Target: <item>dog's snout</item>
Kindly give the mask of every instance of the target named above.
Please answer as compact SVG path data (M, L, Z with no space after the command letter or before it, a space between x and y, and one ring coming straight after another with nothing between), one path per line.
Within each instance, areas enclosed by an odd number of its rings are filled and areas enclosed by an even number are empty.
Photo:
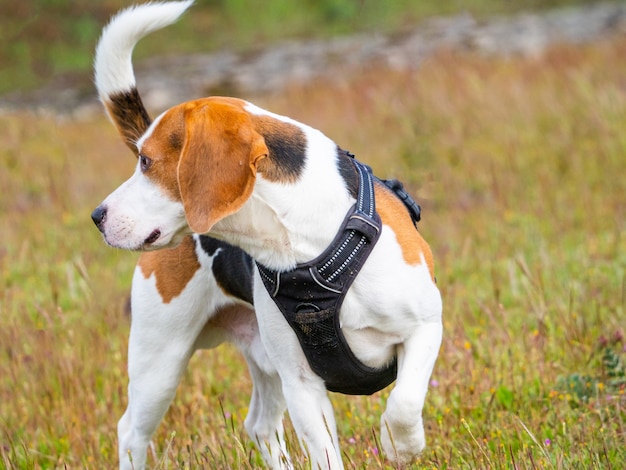
M106 206L100 205L92 212L91 217L94 223L102 233L103 229L103 224L106 218L107 210Z

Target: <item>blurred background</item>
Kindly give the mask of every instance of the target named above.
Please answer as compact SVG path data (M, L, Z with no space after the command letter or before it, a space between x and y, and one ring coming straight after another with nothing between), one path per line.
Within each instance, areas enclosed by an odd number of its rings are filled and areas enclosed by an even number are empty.
M425 19L437 16L469 13L478 18L528 11L543 11L557 7L598 3L591 0L466 0L428 1L397 0L386 2L371 0L305 0L301 1L281 0L262 1L248 0L198 0L185 22L168 29L138 46L138 58L176 52L209 52L225 48L240 50L253 49L284 39L322 38L359 32L400 33ZM73 79L71 72L82 74L89 73L95 44L103 24L118 10L133 3L124 0L24 0L17 2L2 0L0 7L0 95L11 91L33 89L62 74L70 84Z

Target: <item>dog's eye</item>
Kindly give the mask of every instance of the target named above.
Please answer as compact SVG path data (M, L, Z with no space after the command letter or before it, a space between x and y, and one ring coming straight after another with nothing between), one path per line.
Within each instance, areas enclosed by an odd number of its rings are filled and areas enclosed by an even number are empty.
M147 171L150 167L152 163L151 159L143 155L139 155L139 162L141 171L143 172Z

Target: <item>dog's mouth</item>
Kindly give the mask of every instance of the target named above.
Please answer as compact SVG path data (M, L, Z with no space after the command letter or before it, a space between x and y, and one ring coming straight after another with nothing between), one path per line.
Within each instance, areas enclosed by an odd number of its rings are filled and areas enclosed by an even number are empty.
M161 231L159 229L155 229L144 241L144 245L150 245L154 243L159 239L161 235Z
M112 247L133 251L151 251L160 249L168 246L172 242L167 240L168 237L162 233L160 229L155 229L142 241L134 240L136 241L121 239L114 236L108 236L105 232L104 239L107 244Z

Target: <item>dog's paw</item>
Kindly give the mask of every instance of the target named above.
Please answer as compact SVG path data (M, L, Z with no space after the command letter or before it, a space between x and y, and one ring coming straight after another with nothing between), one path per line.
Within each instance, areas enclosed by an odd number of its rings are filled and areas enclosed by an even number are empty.
M383 414L381 421L381 434L380 439L383 450L390 461L401 466L408 465L415 461L425 447L425 435L421 416L413 422L409 423L405 420L402 422L392 422Z

